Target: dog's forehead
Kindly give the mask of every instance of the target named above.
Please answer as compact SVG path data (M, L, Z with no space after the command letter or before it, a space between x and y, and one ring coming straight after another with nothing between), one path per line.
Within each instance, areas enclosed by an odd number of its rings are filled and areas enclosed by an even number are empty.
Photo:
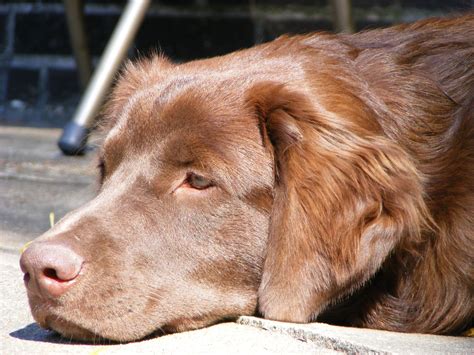
M189 131L189 127L193 127L193 131L207 130L213 126L217 128L226 125L234 125L231 118L242 113L241 102L242 95L234 90L226 90L227 82L221 78L212 82L203 75L198 76L185 76L171 79L164 83L160 83L150 87L135 92L127 101L116 118L116 123L107 136L107 140L113 140L115 136L134 133L144 136L151 135L157 136L169 134L172 130L185 130Z
M258 145L260 137L256 118L246 110L243 101L243 95L223 89L219 82L210 83L199 79L186 77L139 91L132 95L122 109L117 119L116 123L107 136L103 146L105 150L116 150L121 149L147 152L159 152L161 159L187 161L198 155L203 156L210 151L224 156L227 152L231 155L237 155L241 146L250 142Z

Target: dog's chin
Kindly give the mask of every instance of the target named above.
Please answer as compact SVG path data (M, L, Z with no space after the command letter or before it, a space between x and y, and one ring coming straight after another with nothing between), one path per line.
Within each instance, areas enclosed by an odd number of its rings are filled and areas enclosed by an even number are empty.
M80 342L98 344L125 343L142 340L143 339L157 336L162 334L162 332L157 333L156 331L151 334L140 336L125 333L117 334L107 334L107 331L102 334L93 332L85 328L57 317L46 317L46 328L54 331L67 340L72 340Z
M104 339L104 338L90 331L85 328L66 320L61 317L56 315L51 312L52 305L49 303L39 306L35 305L30 297L30 305L33 317L37 323L41 328L54 331L66 339L89 342L96 342Z
M84 328L72 323L56 317L46 317L45 323L39 323L43 328L50 329L56 332L64 338L70 340L74 340L84 342L102 343L111 341L111 339L107 339Z
M55 315L36 312L34 317L40 327L48 330L52 330L68 341L73 341L88 343L99 344L124 343L136 341L150 336L147 334L143 334L143 336L137 336L137 334L129 334L125 332L120 332L120 334L116 334L112 331L92 331L82 326Z
M118 343L124 343L136 341L146 338L155 337L164 333L161 331L142 329L132 324L128 327L119 327L111 325L107 327L101 326L102 322L96 320L94 323L97 327L88 326L88 322L71 320L64 316L58 308L58 304L47 300L40 304L37 298L31 296L30 301L30 307L34 319L41 328L53 331L68 341L75 341L87 343L101 344Z

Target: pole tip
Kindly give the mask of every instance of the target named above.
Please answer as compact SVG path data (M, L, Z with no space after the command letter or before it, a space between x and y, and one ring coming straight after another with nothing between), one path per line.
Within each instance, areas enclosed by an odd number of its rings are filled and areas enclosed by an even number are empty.
M60 138L58 142L58 146L65 155L73 156L78 155L83 155L86 150L86 145L89 132L89 129L71 121L66 125Z

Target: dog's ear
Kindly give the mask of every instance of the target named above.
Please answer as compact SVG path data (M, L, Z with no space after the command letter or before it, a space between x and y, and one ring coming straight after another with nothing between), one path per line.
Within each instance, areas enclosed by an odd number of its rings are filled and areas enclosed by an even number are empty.
M405 152L382 135L372 117L368 117L362 102L349 95L346 102L337 101L331 108L308 99L308 93L300 92L275 83L261 83L249 90L247 102L258 118L264 142L268 142L275 161L274 203L271 217L267 249L259 295L259 310L267 318L285 321L306 322L314 318L331 302L357 289L373 275L392 251L403 243L418 242L427 214L422 195L422 188L419 175Z

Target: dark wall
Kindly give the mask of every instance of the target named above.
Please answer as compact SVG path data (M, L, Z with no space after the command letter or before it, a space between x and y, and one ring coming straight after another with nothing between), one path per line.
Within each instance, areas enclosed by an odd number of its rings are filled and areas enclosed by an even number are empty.
M43 126L62 126L72 115L80 96L80 91L74 59L72 55L62 1L57 0L11 1L0 0L0 124ZM130 57L136 57L138 53L146 54L156 47L175 60L180 61L221 54L272 39L283 33L298 33L319 30L332 30L331 10L326 0L302 0L292 1L270 0L164 0L154 1L129 53ZM424 17L464 11L474 8L474 0L353 0L355 26L357 30L415 20ZM96 61L100 56L121 13L125 1L90 0L85 2L85 22L90 50Z

